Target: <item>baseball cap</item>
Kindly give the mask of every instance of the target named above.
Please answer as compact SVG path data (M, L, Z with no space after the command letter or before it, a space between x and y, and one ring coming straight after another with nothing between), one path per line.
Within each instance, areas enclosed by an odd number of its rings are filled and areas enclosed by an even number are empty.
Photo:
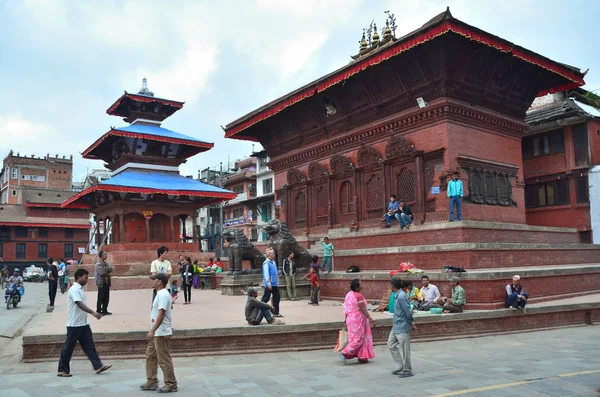
M247 295L249 296L253 294L254 293L258 293L258 290L257 289L253 287L249 287L247 290Z
M169 277L164 273L158 273L149 277L151 278L149 279L155 280L157 279L163 282L164 285L167 285L169 280Z

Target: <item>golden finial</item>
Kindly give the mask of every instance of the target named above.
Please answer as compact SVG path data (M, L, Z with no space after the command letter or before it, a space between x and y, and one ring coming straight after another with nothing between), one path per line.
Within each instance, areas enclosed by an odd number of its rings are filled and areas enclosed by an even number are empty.
M374 33L372 37L372 46L376 46L379 45L379 41L380 37L378 33L376 24L375 22L373 27Z
M385 40L391 37L392 33L392 31L389 24L389 20L386 19L386 26L384 31L383 40Z
M361 51L366 50L368 45L366 39L365 33L363 30L363 33L360 44L360 49Z

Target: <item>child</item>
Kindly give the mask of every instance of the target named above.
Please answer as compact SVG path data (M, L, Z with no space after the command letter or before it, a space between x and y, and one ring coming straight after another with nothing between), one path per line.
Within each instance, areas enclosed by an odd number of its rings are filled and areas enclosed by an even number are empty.
M198 288L199 284L199 273L203 272L203 268L198 266L198 261L197 259L193 261L193 274L194 272L193 281L193 288L196 289Z
M320 280L320 270L324 270L324 268L318 262L318 256L313 256L312 259L312 263L310 264L310 268L314 270L316 274L318 279ZM320 297L320 293L319 296L319 301L321 300Z
M413 311L415 307L415 300L418 304L419 299L421 296L420 290L416 287L414 287L413 282L409 280L407 282L406 280L407 292L407 297L409 301L411 311Z
M216 265L221 269L221 273L224 269L223 268L223 265L220 258L218 256L216 259Z
M178 297L177 280L172 280L172 289L171 287L172 303L174 304Z
M316 273L315 268L311 266L308 274L303 277L311 282L311 296L310 301L307 303L315 306L319 306L319 293L320 287L318 274Z

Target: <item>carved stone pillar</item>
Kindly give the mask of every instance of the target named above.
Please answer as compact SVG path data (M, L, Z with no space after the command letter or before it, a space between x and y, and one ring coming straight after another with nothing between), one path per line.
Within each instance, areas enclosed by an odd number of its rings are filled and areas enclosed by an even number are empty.
M415 172L416 176L415 185L415 212L421 214L425 213L425 202L426 198L425 185L425 176L423 156L423 151L416 151L412 153L415 160Z
M149 243L150 241L150 218L146 217L145 216L146 234L146 243Z
M169 225L170 223L171 242L174 243L176 242L174 228L174 217L170 216L169 217L169 221L170 219Z
M124 235L124 223L125 221L123 208L118 211L119 223L119 243L124 243L125 240ZM108 233L108 229L106 228L105 228L107 233ZM113 219L114 221L114 216ZM112 224L111 227L112 229Z

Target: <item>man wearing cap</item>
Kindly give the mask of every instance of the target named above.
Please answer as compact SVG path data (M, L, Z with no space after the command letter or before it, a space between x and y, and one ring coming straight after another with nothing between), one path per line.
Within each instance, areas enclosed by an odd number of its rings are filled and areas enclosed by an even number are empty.
M166 273L160 272L149 277L153 282L152 286L156 292L156 296L152 303L151 320L151 329L147 336L148 344L146 352L146 370L147 382L140 386L142 390L158 390L158 381L157 375L159 365L164 375L164 386L157 391L162 393L177 392L178 389L173 366L170 349L170 341L172 333L171 320L172 299L170 293L166 287L169 281L169 277Z
M517 309L521 310L525 312L525 306L527 302L528 298L528 294L524 292L523 287L520 283L520 275L515 275L512 279L512 284L508 284L505 289L506 291L506 298L505 303L506 307L510 307L511 310L516 311Z
M266 255L267 257L262 266L263 279L264 285L264 294L261 300L266 304L273 296L273 305L274 317L284 317L280 313L279 309L280 299L280 294L278 286L278 269L275 260L275 251L271 248L266 248Z
M444 306L443 304L443 309L445 313L459 313L463 311L463 307L466 303L466 293L464 289L460 286L460 278L456 277L452 277L449 281L450 281L452 288L452 298L443 298Z
M269 304L261 301L257 299L258 293L256 289L250 286L247 291L248 298L247 299L245 309L245 317L249 325L259 325L264 317L270 325L282 325L286 324L280 320L275 320L271 312L274 308Z

